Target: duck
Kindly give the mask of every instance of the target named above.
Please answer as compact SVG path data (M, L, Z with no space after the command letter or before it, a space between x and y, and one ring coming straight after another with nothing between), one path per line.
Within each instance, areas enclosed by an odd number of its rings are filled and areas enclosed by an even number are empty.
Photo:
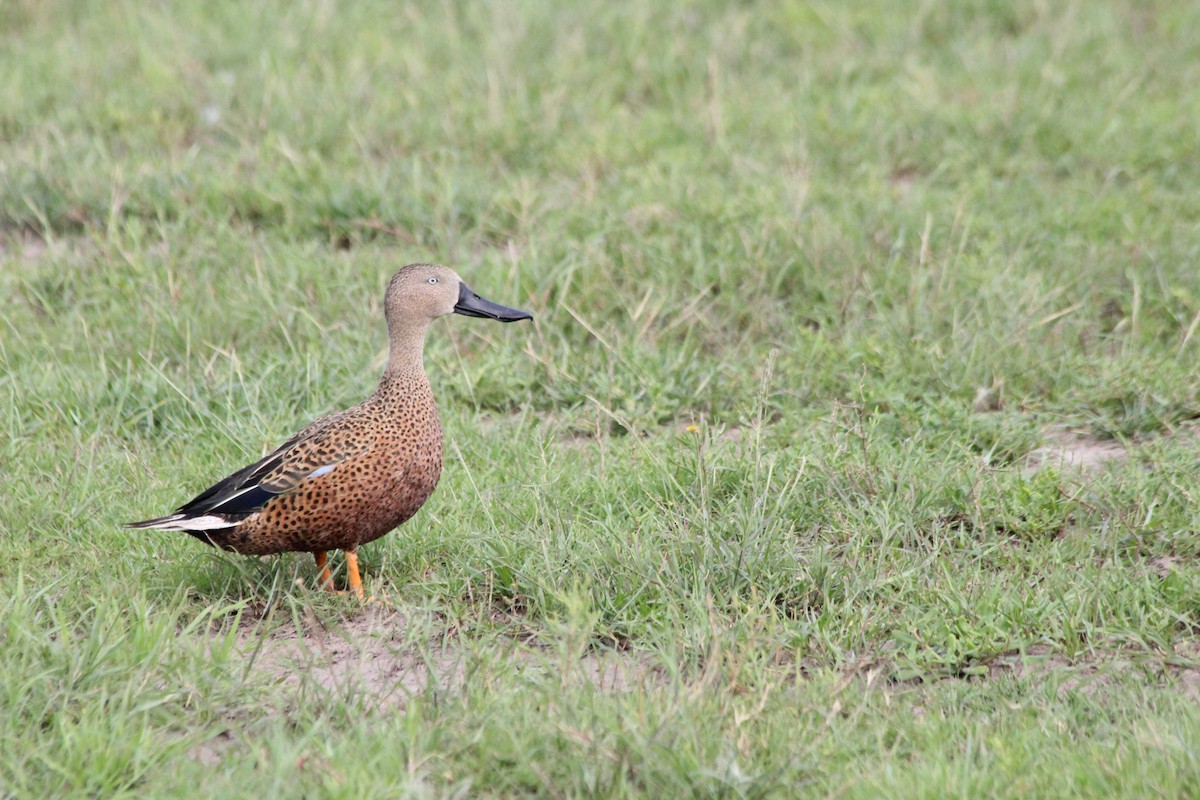
M313 554L320 587L336 593L326 554L333 549L343 551L349 591L362 601L364 594L357 556L358 548L381 537L413 517L434 492L443 468L443 431L423 357L426 338L434 319L454 314L509 323L533 318L531 313L497 304L474 293L453 269L437 264L419 263L401 267L389 280L383 302L389 341L387 362L375 392L357 405L312 422L261 459L221 479L166 516L126 524L127 528L181 531L211 546L249 556L304 551Z

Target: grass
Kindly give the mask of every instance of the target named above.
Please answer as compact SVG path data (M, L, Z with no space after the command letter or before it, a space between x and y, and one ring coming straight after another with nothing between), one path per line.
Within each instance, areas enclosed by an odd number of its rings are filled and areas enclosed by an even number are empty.
M1200 10L1184 3L1102 2L555 4L13 3L0 7L0 414L0 538L0 796L837 796L1193 796L1200 791L1200 523L1194 419L1200 416ZM119 523L164 512L316 417L371 392L384 356L381 289L394 268L417 259L453 264L482 295L535 312L533 326L453 319L435 326L427 359L447 431L447 467L437 494L415 519L362 552L368 589L388 603L370 610L317 593L306 556L251 559L209 551L186 537L121 530ZM1089 471L1025 465L1055 428L1128 444L1130 455ZM404 685L399 665L436 678Z

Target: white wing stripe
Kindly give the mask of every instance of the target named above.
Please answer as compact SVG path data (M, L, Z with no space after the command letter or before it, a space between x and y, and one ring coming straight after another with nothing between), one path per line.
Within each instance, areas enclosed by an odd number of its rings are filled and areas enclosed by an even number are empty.
M164 530L197 531L213 530L227 528L236 527L241 521L232 522L227 518L215 515L205 515L193 518L179 518L183 515L176 515L151 526L146 527Z

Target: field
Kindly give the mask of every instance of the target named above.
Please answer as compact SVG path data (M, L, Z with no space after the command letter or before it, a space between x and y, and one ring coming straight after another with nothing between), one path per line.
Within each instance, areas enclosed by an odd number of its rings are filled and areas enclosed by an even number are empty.
M662 3L47 2L7 0L0 16L0 797L1195 797L1200 791L1200 4L1164 0ZM439 491L412 522L361 551L370 605L320 592L308 554L255 559L212 550L181 534L121 529L121 523L165 513L318 417L370 394L386 355L381 290L396 267L425 259L451 265L484 297L533 311L536 322L507 326L455 316L433 326L426 359L448 437Z

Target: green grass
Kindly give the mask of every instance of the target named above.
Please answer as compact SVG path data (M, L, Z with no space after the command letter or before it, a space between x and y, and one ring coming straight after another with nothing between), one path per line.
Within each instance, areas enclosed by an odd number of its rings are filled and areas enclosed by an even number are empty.
M1144 797L1200 794L1200 469L1195 428L1200 396L1200 5L1164 2L544 3L11 3L0 5L0 391L0 797L296 796ZM316 417L370 393L384 358L381 290L394 268L419 259L451 264L485 297L534 311L533 326L454 318L435 325L427 360L447 432L447 467L436 495L412 522L362 551L368 589L388 604L371 610L317 593L307 556L252 559L212 552L185 536L122 530L119 523L165 512ZM1131 455L1090 471L1025 468L1029 454L1058 427L1131 444ZM441 676L406 688L398 674L352 681L394 658ZM325 640L374 654L331 682ZM972 411L978 390L998 386L999 410ZM605 664L626 671L616 686L595 677ZM299 635L312 658L287 656Z

